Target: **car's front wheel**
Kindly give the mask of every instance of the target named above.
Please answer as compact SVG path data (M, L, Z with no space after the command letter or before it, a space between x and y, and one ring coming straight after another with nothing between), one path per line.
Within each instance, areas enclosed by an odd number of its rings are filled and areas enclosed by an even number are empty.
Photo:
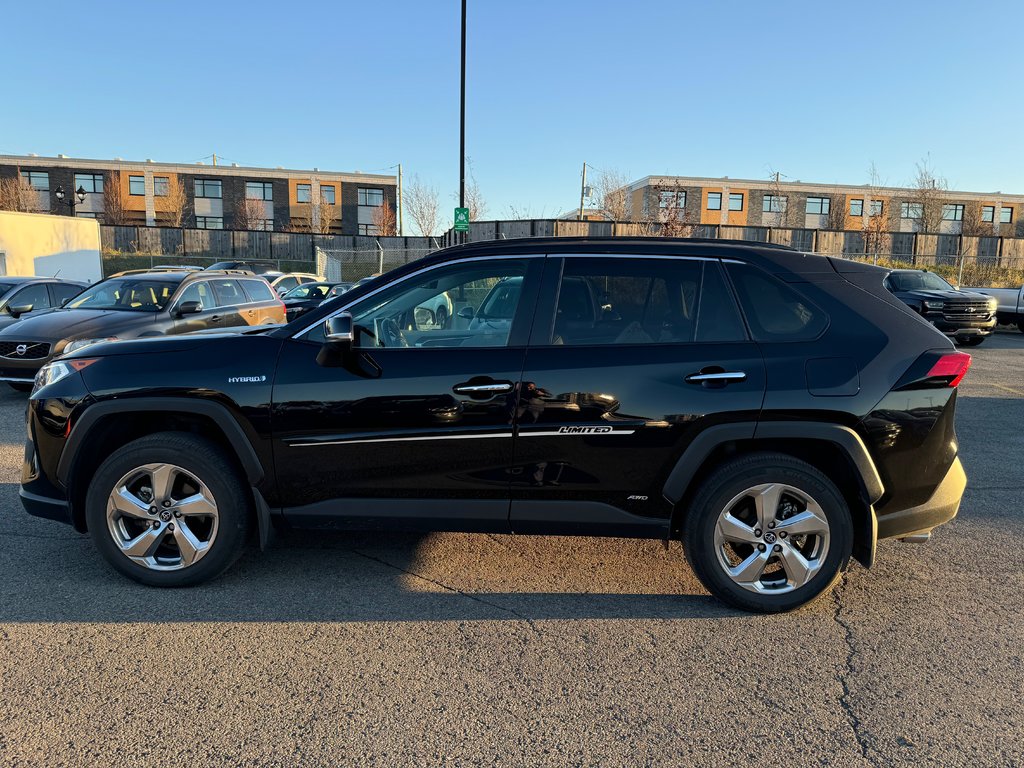
M247 540L252 516L252 497L237 470L217 446L190 433L166 432L142 437L114 451L97 470L89 486L86 501L86 522L93 540L107 562L125 576L150 586L191 586L216 577L237 560Z
M712 594L729 604L747 611L778 612L794 609L830 591L848 564L852 549L853 528L849 508L837 487L815 467L788 455L763 453L736 458L720 466L702 485L684 521L683 539L686 556L699 579Z

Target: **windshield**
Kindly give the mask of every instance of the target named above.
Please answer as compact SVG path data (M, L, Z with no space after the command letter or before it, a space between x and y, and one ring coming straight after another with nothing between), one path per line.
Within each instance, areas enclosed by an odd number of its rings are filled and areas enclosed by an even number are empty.
M926 290L952 290L952 286L936 274L929 272L902 272L890 274L890 280L894 283L896 290L903 291Z
M328 289L328 285L317 283L307 283L298 286L287 292L283 297L285 299L321 299L326 296Z
M162 281L147 279L122 278L102 282L86 290L71 301L66 306L73 309L84 309L157 312L165 308L178 283L170 281Z

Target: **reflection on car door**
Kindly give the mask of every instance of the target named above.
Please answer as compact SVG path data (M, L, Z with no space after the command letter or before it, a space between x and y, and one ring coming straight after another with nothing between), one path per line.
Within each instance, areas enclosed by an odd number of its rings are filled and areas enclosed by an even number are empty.
M320 325L284 343L277 367L273 397L272 424L279 489L286 516L311 525L343 525L341 516L368 524L416 526L420 520L430 527L500 531L508 529L508 473L512 459L515 384L520 377L543 257L474 260L470 262L442 265L384 287L350 307L358 330L359 346L344 354L322 347L323 333ZM512 324L500 329L416 328L416 307L430 296L449 289L476 311L496 282L513 275L525 278Z
M209 281L203 280L188 284L174 303L172 311L186 302L198 302L202 308L199 313L188 314L174 318L173 333L185 333L220 326L222 311L217 306L217 301L214 295Z
M238 326L247 324L244 313L248 298L236 279L215 279L210 281L216 301L217 311L209 319L212 327L227 327Z
M749 340L719 263L714 259L567 256L560 276L551 257L519 389L510 521L514 531L615 532L622 536L649 525L664 526L672 510L661 493L667 476L694 437L708 425L729 420L756 420L766 391L764 364L757 345Z

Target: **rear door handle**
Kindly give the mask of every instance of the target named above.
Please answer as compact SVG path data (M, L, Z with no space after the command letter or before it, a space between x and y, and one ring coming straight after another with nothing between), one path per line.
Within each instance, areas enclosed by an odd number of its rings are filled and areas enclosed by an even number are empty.
M222 316L218 315L214 315L209 318L211 322L219 322L222 318Z
M732 382L738 382L746 380L747 374L741 371L721 371L717 372L700 372L686 376L685 381L689 383L720 383L724 384Z
M453 390L456 394L473 395L484 395L510 392L513 388L512 382L506 381L493 381L485 383L464 383L453 386Z

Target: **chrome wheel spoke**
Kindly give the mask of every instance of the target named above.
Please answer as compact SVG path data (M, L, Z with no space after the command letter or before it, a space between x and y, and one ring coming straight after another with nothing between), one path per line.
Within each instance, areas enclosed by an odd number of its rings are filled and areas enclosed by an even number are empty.
M819 566L818 561L808 561L796 548L784 543L779 554L781 560L787 576L788 583L794 588L798 588L807 583L817 570Z
M217 513L216 507L205 494L201 492L185 498L177 502L175 506L184 516L211 516Z
M813 512L809 506L807 510L777 523L776 532L785 532L790 536L806 534L817 535L827 533L829 528L827 521Z
M753 529L731 514L727 512L718 521L719 530L723 538L727 541L755 544L760 540L755 534Z
M747 558L737 565L730 569L730 576L739 583L744 584L752 584L760 580L771 555L770 551L761 552L755 549Z
M784 486L775 483L759 486L753 490L757 517L759 527L763 530L775 519Z
M173 489L174 481L178 473L178 469L172 465L164 464L153 465L149 472L151 480L154 502L160 502L171 498L171 494Z
M173 536L182 558L182 564L186 566L190 565L203 555L208 545L202 543L187 526L184 521L179 519L173 531Z
M111 496L110 501L111 506L119 513L132 518L143 519L151 521L152 517L149 513L150 506L133 493L124 485L119 485Z
M129 540L120 542L121 550L128 556L134 558L144 558L151 557L157 548L166 533L164 526L157 528L148 528L137 536Z

